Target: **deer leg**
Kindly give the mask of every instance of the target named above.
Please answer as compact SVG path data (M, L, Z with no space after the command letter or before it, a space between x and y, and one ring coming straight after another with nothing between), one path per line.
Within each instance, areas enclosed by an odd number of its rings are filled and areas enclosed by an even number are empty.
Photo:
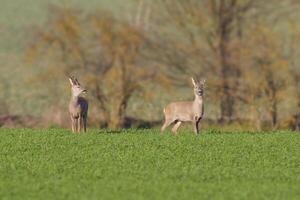
M71 115L71 124L72 132L74 133L76 131L75 128L75 122L73 117Z
M196 121L193 122L194 129L194 133L197 135L199 131L198 126L198 122Z
M175 122L177 123L173 126L172 131L175 135L177 132L177 130L180 126L182 122L181 121L177 121L179 122Z
M197 130L197 134L199 134L200 128L200 120L198 120L196 124Z
M78 125L77 129L79 133L81 130L81 126L82 118L80 115L79 118L77 120L77 127Z
M74 118L73 124L74 128L74 132L77 132L77 118Z
M79 128L80 124L79 126L80 120L79 119L81 118L76 118L75 121L75 125L76 129L75 127L77 133L78 131L79 133Z
M174 121L167 119L165 119L165 123L163 125L161 129L161 133Z
M84 132L86 132L87 118L85 115L83 118L83 124Z

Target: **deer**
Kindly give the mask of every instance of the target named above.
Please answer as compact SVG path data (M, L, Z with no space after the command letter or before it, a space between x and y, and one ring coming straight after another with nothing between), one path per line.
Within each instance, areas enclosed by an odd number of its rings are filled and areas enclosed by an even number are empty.
M72 132L81 132L83 128L84 133L85 132L86 132L87 123L88 107L88 103L86 99L80 95L87 92L87 90L83 87L81 85L77 79L73 77L69 77L69 79L71 86L71 99L69 103L69 112L71 120Z
M172 131L175 135L177 134L177 130L183 122L192 122L193 126L194 132L197 136L199 133L199 126L200 122L203 117L204 113L204 101L203 103L204 88L205 80L198 81L193 78L191 78L193 84L195 99L194 97L194 101L173 102L167 105L164 109L164 115L165 121L161 129L161 133L169 126L173 123L175 123L175 124L172 129Z

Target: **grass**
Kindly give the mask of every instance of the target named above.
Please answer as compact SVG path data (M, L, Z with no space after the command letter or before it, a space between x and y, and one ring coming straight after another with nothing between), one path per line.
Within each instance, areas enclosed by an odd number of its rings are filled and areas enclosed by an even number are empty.
M168 133L160 136L156 130L123 130L119 132L112 132L104 130L90 130L88 134L77 135L63 129L47 129L43 130L21 129L0 129L0 199L161 199L300 199L300 135L292 132L269 132L264 133L248 132L222 132L214 130L205 130L201 136L195 136L186 131L175 137Z

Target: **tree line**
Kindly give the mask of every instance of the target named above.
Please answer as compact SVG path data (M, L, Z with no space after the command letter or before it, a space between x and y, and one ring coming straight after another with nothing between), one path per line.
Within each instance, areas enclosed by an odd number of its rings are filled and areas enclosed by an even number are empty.
M157 85L162 88L169 87L189 87L187 80L192 76L207 78L206 98L208 102L216 107L216 118L219 123L228 123L238 120L248 120L258 129L262 129L266 122L270 128L277 128L280 123L288 123L293 122L293 116L300 112L300 93L298 89L300 84L300 71L298 65L298 52L296 45L300 37L296 14L298 2L290 0L281 1L237 0L155 0L151 1L141 0L136 0L133 11L120 16L106 10L96 10L87 12L73 7L49 6L47 22L43 25L33 28L31 41L28 45L26 51L26 59L41 69L37 77L55 76L60 77L72 74L79 74L82 81L88 86L90 95L98 110L95 117L102 122L101 126L113 128L123 127L128 107L134 95L139 94L141 98L147 98L152 85Z

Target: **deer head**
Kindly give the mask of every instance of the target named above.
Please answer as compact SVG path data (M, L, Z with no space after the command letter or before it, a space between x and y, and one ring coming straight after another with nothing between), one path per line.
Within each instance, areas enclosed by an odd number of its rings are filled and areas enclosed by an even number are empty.
M82 87L77 79L73 77L69 77L70 85L71 83L71 88L72 96L76 97L80 95L81 93L85 93L88 91L83 87Z
M204 89L205 79L204 79L200 81L196 80L198 79L191 78L194 88L194 93L196 97L198 97L196 96L202 97L204 93Z

